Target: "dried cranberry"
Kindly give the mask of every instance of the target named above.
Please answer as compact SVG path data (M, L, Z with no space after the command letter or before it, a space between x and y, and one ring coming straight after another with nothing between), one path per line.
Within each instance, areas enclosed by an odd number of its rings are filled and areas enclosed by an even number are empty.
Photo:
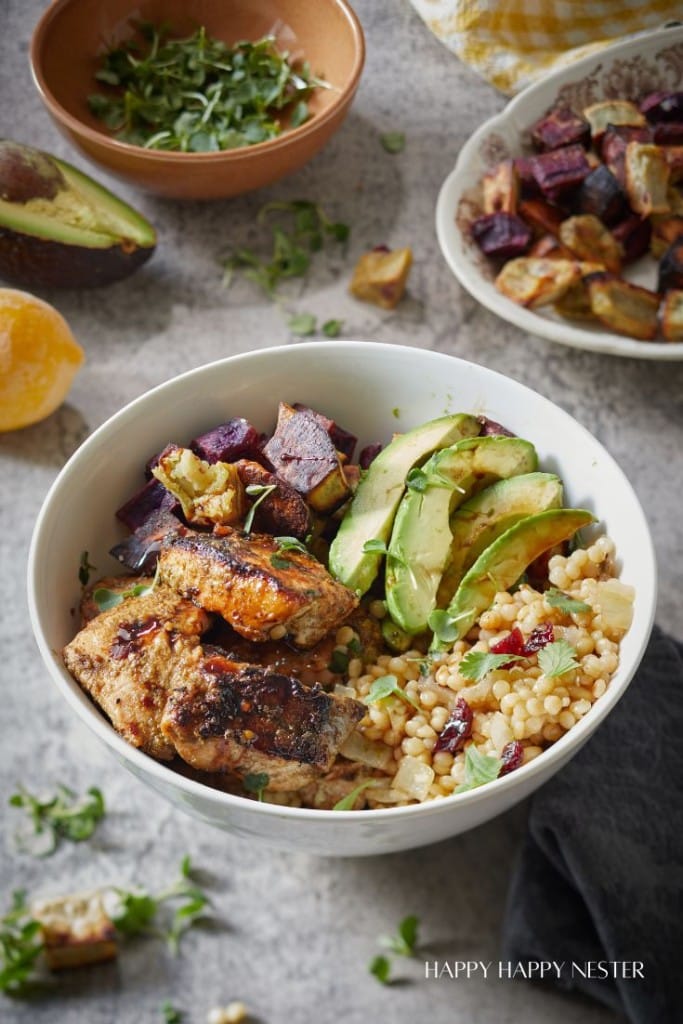
M490 645L490 651L495 654L503 654L522 655L524 648L524 642L522 634L518 627L514 627L508 635L496 643Z
M461 749L471 733L473 717L472 709L464 698L459 697L454 708L446 724L437 739L433 749L434 753L445 751L454 755Z
M502 764L498 776L501 777L520 767L523 760L523 747L519 741L513 740L505 745L502 751L501 758Z
M552 624L548 623L534 628L528 639L524 644L521 653L526 656L533 654L554 641L554 632Z

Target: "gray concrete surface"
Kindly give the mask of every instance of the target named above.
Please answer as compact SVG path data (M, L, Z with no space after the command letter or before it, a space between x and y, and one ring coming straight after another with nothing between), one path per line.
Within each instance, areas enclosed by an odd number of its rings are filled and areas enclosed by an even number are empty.
M405 0L357 0L368 41L367 67L351 117L326 150L299 174L258 195L209 205L179 204L138 195L111 181L159 226L159 250L148 267L124 283L96 292L43 294L66 316L89 356L65 406L41 425L1 438L0 606L2 610L0 796L2 894L21 886L32 892L55 893L102 881L161 885L186 851L203 870L214 904L214 924L189 936L180 958L172 959L155 941L129 943L117 964L70 974L29 1005L0 998L0 1018L5 1024L156 1023L165 998L184 1009L189 1024L204 1022L208 1007L240 997L265 1024L428 1020L434 1024L541 1024L615 1024L617 1017L590 1004L518 982L423 981L419 962L399 965L407 984L382 989L366 972L378 937L408 912L421 915L425 943L446 959L495 959L508 877L526 816L523 807L463 837L424 850L367 861L318 860L251 848L174 811L114 763L85 733L46 678L31 635L25 601L24 570L31 528L43 496L62 464L87 434L125 402L174 374L220 356L291 341L280 312L243 281L224 291L216 256L223 250L253 241L255 212L265 200L307 197L318 199L332 216L354 225L348 258L323 257L302 290L293 290L293 307L345 321L344 336L420 345L463 356L517 377L565 407L598 436L626 470L646 508L662 568L659 622L680 632L681 608L677 559L683 547L680 489L682 367L584 354L525 335L484 310L457 286L440 255L432 223L437 192L467 136L505 102L433 40ZM32 789L60 781L81 789L97 783L105 792L111 811L93 843L63 848L46 862L15 854L9 837L16 821L6 799L20 780ZM32 84L27 61L29 34L44 5L38 0L4 0L0 5L0 134L38 145L85 166L51 125ZM358 252L379 242L414 246L415 260L408 299L393 314L355 303L345 292L350 268ZM391 157L379 147L378 132L404 130L408 139L404 153Z

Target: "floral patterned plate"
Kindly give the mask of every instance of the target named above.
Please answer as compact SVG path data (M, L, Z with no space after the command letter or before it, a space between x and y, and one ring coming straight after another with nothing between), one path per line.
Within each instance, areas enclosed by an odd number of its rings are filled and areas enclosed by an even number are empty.
M577 109L607 98L636 98L659 89L683 89L683 26L673 26L642 35L596 53L554 73L520 93L503 112L487 121L473 134L461 151L455 167L441 188L436 209L437 234L443 254L457 279L479 302L505 320L541 337L577 348L614 355L659 360L683 360L683 342L641 341L622 336L599 326L580 325L557 316L550 306L531 311L514 303L495 289L493 268L470 237L469 226L480 213L480 182L484 172L505 158L531 151L525 143L528 127L560 100ZM647 254L628 270L628 280L653 289L656 284L656 262Z

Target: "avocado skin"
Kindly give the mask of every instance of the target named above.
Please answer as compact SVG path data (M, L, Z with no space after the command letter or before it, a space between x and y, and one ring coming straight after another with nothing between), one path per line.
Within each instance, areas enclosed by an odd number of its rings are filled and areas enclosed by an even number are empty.
M458 632L457 639L463 639L481 614L491 606L497 592L506 590L515 583L533 561L550 548L570 538L580 529L595 521L594 516L588 510L570 509L553 509L522 519L502 535L484 551L463 578L447 610ZM435 637L432 650L444 649Z
M0 226L0 274L9 282L27 287L93 288L113 283L130 275L147 261L154 251L153 247L137 247L127 252L119 243L107 248L92 248L64 243L25 234Z
M434 481L422 492L408 489L397 511L387 555L385 582L386 605L392 620L408 634L418 634L427 631L429 614L436 608L438 587L447 564L452 542L450 519L453 509L477 492L490 486L494 481L535 471L537 464L537 456L533 445L524 439L496 436L487 436L462 441L435 453L423 466L423 472Z

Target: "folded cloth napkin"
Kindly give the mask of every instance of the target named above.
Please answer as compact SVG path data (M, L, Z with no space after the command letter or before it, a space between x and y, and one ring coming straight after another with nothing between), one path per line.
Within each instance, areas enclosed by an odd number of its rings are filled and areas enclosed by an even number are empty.
M633 1024L681 1024L683 1020L683 646L655 628L642 665L623 699L580 753L532 799L528 833L510 888L503 933L503 959L512 962L547 961L566 962L555 984L568 989L577 989L624 1013ZM584 970L587 961L643 962L643 978L584 978L570 967L574 961Z
M433 33L464 62L470 65L497 88L506 93L516 92L552 69L572 62L622 38L659 27L666 21L681 17L681 6L671 0L601 0L454 0L411 0L414 7Z

